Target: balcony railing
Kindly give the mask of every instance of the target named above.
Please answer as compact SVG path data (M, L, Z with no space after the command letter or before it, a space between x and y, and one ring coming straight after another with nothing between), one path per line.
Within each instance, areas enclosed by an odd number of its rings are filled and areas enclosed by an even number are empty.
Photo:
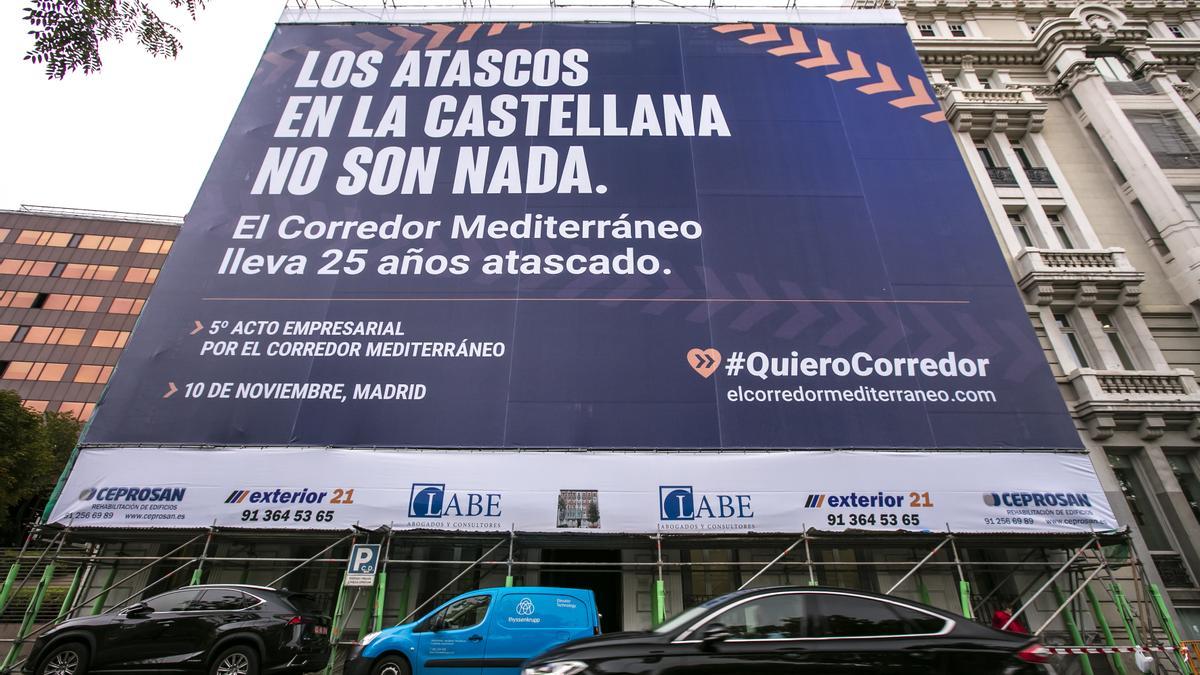
M1188 570L1179 554L1164 554L1154 553L1152 557L1156 568L1166 587L1175 588L1193 588L1195 585Z
M1132 373L1110 373L1104 374L1097 374L1097 378L1100 389L1106 394L1119 395L1164 395L1168 396L1181 395L1188 393L1180 376L1172 374Z
M1052 250L1040 249L1038 253L1042 267L1047 268L1078 269L1116 269L1120 267L1123 260L1118 261L1118 252L1113 250Z
M1141 79L1143 80L1123 81L1106 81L1105 84L1110 93L1117 96L1128 95L1151 95L1160 93L1151 80Z
M1007 167L988 167L987 172L993 184L999 186L1017 186L1018 184L1012 169Z
M1160 167L1164 169L1195 169L1200 168L1200 153L1153 153L1154 158Z
M1056 184L1050 171L1044 167L1028 167L1023 170L1032 185L1040 187L1054 187Z

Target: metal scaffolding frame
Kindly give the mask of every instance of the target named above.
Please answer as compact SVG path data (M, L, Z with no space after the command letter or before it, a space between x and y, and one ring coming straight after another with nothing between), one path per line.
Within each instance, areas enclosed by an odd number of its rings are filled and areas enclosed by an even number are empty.
M816 586L819 572L851 567L893 572L901 575L885 592L894 593L915 576L923 600L928 600L919 576L932 570L952 574L958 581L961 615L973 619L996 593L1023 571L1035 576L1018 595L1027 599L1007 623L1012 623L1047 593L1054 594L1054 610L1034 632L1041 635L1061 616L1076 644L1084 643L1076 615L1087 613L1109 647L1119 647L1115 624L1133 644L1148 648L1179 647L1181 642L1156 586L1147 582L1135 555L1115 563L1104 552L1105 545L1128 545L1128 533L1069 535L991 535L956 533L840 533L804 532L799 538L761 534L552 535L520 532L480 533L365 531L254 531L211 527L201 531L125 531L77 530L40 526L33 530L9 570L0 594L0 606L11 603L41 563L46 565L15 637L0 641L10 644L0 670L5 675L21 665L21 654L28 641L91 604L92 615L145 593L194 565L187 585L201 583L207 572L220 569L288 566L267 585L277 586L305 567L344 571L354 542L378 540L385 545L374 588L367 589L357 637L383 627L389 569L406 571L399 610L407 622L474 571L504 571L504 585L514 585L515 573L557 568L615 568L653 574L652 626L665 620L666 574L693 568L719 568L751 572L740 588L748 587L771 570L800 570ZM557 562L523 559L519 554L531 549L608 546L647 549L653 554L652 561ZM213 554L217 545L249 542L324 543L319 552L307 557ZM769 561L697 561L668 559L664 551L715 548L775 548L781 551ZM917 560L823 560L813 555L813 548L872 547L926 552ZM343 637L359 607L361 588L349 597L342 575L332 609L332 639L340 647L356 642ZM33 627L57 564L75 565L69 589L54 619ZM447 583L424 597L413 597L412 574L423 569L460 568ZM421 546L448 545L477 548L483 554L459 561L412 555ZM171 568L115 603L107 603L108 593L159 564ZM967 550L1010 550L1023 547L1031 549L1019 560L968 560L961 554ZM1006 576L985 595L974 599L968 573L1004 572ZM126 555L123 544L134 535L144 543L171 548L161 555ZM11 587L33 545L42 549L19 586ZM1136 589L1136 602L1129 601L1115 572L1129 569L1124 585ZM1121 623L1109 624L1101 598L1114 609ZM87 545L81 550L63 549L69 535ZM1092 673L1089 654L1078 655L1084 674ZM1116 670L1123 675L1127 670L1117 654L1111 656ZM336 649L325 672L333 674L338 654ZM1175 672L1189 672L1181 654ZM119 567L138 566L117 580ZM1103 574L1102 595L1092 588ZM1065 596L1055 582L1064 582L1070 591ZM86 588L91 594L79 601L75 595ZM1048 550L1061 552L1057 560L1045 554ZM107 576L99 580L98 573L108 564ZM108 550L116 542L123 542L116 552ZM506 555L492 555L506 545ZM392 545L403 542L399 554ZM1084 593L1087 602L1075 602Z

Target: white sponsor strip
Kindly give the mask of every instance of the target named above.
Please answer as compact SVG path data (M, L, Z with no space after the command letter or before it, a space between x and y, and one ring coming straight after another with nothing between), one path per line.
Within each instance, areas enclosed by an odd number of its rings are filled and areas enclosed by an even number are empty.
M284 529L343 529L351 526L468 531L651 533L799 532L806 529L929 532L1061 533L1110 531L1119 527L1086 454L1038 453L817 451L756 453L516 452L426 451L263 447L214 449L83 448L53 512L52 521L78 527L195 528L211 526Z

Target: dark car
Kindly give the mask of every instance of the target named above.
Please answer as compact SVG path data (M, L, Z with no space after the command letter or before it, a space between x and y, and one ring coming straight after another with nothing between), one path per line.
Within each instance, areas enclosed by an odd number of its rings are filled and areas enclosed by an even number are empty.
M329 618L321 613L308 596L283 590L247 585L200 585L173 590L99 615L67 620L36 639L23 671L37 675L76 675L105 672L201 672L213 675L255 675L266 673L316 671L325 667L330 655Z
M651 632L612 634L569 642L525 663L523 675L851 675L1047 675L1048 651L1028 636L1001 632L922 604L876 594L824 587L777 587L741 591L720 597L686 611Z

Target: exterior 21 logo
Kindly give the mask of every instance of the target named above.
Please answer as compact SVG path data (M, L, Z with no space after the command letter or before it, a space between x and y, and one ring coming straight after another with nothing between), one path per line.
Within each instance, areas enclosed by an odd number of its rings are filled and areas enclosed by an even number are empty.
M411 489L408 516L412 518L473 517L495 518L501 516L501 493L463 492L447 491L444 484L413 483Z
M659 486L660 521L686 521L702 519L746 519L754 517L750 494L697 494L691 486Z

